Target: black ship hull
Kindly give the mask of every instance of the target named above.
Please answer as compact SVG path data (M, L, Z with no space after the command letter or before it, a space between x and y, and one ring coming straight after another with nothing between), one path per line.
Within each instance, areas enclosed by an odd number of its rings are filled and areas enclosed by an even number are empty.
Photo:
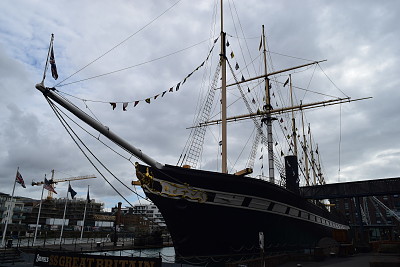
M161 170L156 169L141 165L137 165L137 175L147 196L156 204L164 218L171 235L177 257L184 258L244 255L260 251L259 244L259 233L263 232L265 239L265 250L269 251L282 250L291 250L314 247L319 240L324 237L331 237L333 229L349 229L346 225L338 218L325 209L310 202L296 194L281 187L263 180L226 174L181 168L167 165Z

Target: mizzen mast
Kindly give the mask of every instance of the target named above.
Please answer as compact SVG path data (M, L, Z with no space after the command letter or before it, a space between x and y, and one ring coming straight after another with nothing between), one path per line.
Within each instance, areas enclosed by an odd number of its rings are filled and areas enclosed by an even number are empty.
M226 90L226 60L225 37L226 35L223 30L223 0L221 0L221 49L220 60L222 77L221 79L222 83L221 98L221 110L222 132L222 138L221 142L222 156L222 173L227 173L227 117L227 113Z

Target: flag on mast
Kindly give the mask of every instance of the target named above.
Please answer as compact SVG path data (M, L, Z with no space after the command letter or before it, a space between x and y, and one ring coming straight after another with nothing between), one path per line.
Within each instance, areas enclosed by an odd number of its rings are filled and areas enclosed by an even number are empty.
M52 185L52 180L50 180L50 181L45 178L44 182L44 186L43 186L45 189L54 193L57 194L57 193L54 189Z
M89 193L89 189L88 187L87 198L87 203L91 203L91 201Z
M56 80L58 79L57 67L56 66L54 54L53 46L52 44L50 55L50 61L52 77Z
M24 181L21 174L20 175L19 171L17 171L16 178L16 182L20 184L22 184L20 185L24 188L26 188Z
M76 191L75 192L69 184L68 192L71 194L71 198L74 199L75 195L77 194Z

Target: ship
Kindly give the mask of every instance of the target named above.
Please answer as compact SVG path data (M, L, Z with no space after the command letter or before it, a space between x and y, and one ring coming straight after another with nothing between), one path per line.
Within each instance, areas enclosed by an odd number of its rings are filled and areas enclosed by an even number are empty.
M322 62L312 62L278 71L268 72L266 63L263 74L256 77L245 79L236 78L232 84L227 84L226 75L227 69L226 34L223 30L223 23L221 18L221 33L218 38L221 45L218 68L215 83L221 81L221 85L214 84L210 91L221 90L221 120L199 120L191 129L200 129L208 125L219 124L222 128L222 139L220 143L222 154L221 171L212 171L197 169L196 164L198 157L195 152L185 154L180 165L167 165L159 162L114 133L107 127L59 95L56 88L47 88L43 82L37 84L36 88L41 91L47 100L62 106L81 120L139 159L141 163L135 163L136 173L139 182L133 183L141 186L145 194L160 210L170 233L178 260L190 262L213 261L217 259L228 259L259 255L260 251L278 252L283 251L297 251L316 247L321 238L331 237L334 231L349 231L349 225L340 215L330 211L324 203L302 197L299 182L299 172L296 143L284 159L284 165L279 173L282 182L276 183L274 169L277 162L273 150L272 125L278 118L279 114L356 101L361 99L340 98L307 104L303 103L282 108L273 107L271 101L271 77ZM264 143L268 151L268 175L265 179L251 176L253 169L247 168L229 174L227 167L227 146L226 127L229 122L242 119L252 119L256 127L258 142ZM230 86L238 86L257 79L263 80L265 91L265 103L261 108L255 111L248 110L248 114L234 117L226 117L226 88ZM266 62L265 35L263 29L260 44ZM293 139L297 139L298 133L293 119ZM315 162L315 160L303 159L303 161ZM223 10L223 0L220 8ZM266 132L261 127L267 127Z

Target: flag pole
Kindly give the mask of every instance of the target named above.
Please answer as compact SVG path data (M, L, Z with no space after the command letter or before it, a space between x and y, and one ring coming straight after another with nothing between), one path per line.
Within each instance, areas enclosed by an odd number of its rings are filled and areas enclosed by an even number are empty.
M53 44L54 37L54 33L53 35L52 33L51 38L49 46L48 53L45 66L43 75L42 84L43 84L46 77L46 73L48 68L48 64L50 55L51 48Z
M88 190L87 197L84 210L84 214L82 226L80 238L80 242L82 243L83 234L85 222L86 214L87 206L89 199L89 184L88 186Z
M17 170L16 177L14 179L14 183L11 198L11 202L9 206L8 207L7 212L7 216L6 221L3 232L2 241L1 245L4 246L5 244L5 238L7 230L8 222L10 217L11 209L13 201L14 193L15 192L16 178L19 171L19 167L18 165Z
M66 198L65 205L64 209L63 220L61 228L60 237L60 248L62 243L62 238L63 232L65 221L65 217L67 205L68 199L68 194L70 185L70 181L69 184L69 186L68 186Z
M38 228L39 222L41 211L43 195L44 191L44 187L45 183L43 183L42 189L40 202L38 214L35 230L34 238L33 242L33 246L34 246L36 241ZM45 180L46 178L46 173L45 175Z

